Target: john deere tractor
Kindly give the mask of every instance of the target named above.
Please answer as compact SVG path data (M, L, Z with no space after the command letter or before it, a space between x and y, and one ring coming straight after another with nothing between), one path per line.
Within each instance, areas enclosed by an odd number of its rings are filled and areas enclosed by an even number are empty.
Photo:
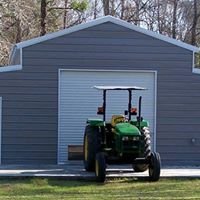
M139 90L145 90L146 88L139 87L133 86L134 87L120 86L95 86L93 87L103 92L103 106L98 108L97 114L103 115L103 119L88 119L87 122L84 135L84 164L86 171L95 171L96 180L100 182L104 182L106 177L106 170L107 164L131 164L133 168L134 172L143 172L149 169L149 181L158 181L160 176L160 171L161 165L160 156L158 152L151 151L151 142L150 137L149 122L143 119L141 115L141 106L142 96L139 97L139 107L137 113L137 108L132 108L132 92ZM119 114L113 115L110 121L106 121L106 96L107 92L113 90L124 90L128 91L128 108L123 114ZM132 119L132 115L136 115L135 119Z

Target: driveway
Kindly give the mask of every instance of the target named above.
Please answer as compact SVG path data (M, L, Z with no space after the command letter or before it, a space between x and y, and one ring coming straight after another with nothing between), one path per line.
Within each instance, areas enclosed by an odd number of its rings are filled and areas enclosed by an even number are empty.
M62 178L72 180L79 180L81 179L86 180L90 180L94 179L94 173L86 172L83 168L82 162L73 162L67 165L0 165L0 178L14 178L31 177L35 177L58 178ZM198 167L168 167L162 168L161 173L161 178L200 178L200 166ZM133 173L133 171L129 165L118 166L114 165L115 166L108 166L107 173L107 178L134 177L132 178L144 177L142 178L148 177L148 171L141 173Z

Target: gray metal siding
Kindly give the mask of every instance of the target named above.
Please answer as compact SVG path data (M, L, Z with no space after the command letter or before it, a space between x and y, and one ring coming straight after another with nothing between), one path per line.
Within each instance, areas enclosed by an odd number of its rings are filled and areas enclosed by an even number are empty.
M19 72L3 73L0 74L0 82L5 85L0 85L0 93L3 98L3 127L2 163L56 163L57 155L57 105L58 83L58 68L83 69L150 70L158 70L157 97L157 149L161 154L163 164L172 165L179 165L200 164L200 125L199 121L200 115L200 76L192 73L192 52L165 42L111 23L104 23L104 24L96 26L64 36L40 43L23 49L23 70ZM191 141L192 137L197 139L195 145Z
M44 77L38 77L36 73L34 77L32 73L27 73L23 71L0 73L0 93L3 98L3 113L2 120L3 124L2 129L2 163L5 164L52 164L56 163L57 149L57 110L57 94L50 89L56 90L57 82L56 78L51 84L54 86L51 89L49 79Z

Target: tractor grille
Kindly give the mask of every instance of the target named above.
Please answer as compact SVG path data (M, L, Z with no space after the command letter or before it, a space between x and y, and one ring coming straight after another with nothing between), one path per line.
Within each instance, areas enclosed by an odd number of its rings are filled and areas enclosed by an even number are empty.
M139 147L139 141L122 141L122 146L123 150L129 150L138 149Z

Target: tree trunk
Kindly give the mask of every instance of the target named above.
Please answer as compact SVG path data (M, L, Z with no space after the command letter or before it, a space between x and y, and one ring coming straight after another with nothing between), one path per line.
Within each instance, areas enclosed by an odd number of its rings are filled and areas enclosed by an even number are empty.
M115 0L110 0L111 7L110 12L110 13L113 17L115 14Z
M193 14L193 20L191 32L191 43L192 45L196 45L196 30L198 18L197 9L197 0L194 0L193 3L193 12L194 16Z
M64 9L63 23L63 29L67 28L66 27L66 24L67 12L68 0L65 0Z
M109 5L111 3L109 1L111 0L103 0L103 5L104 15L109 15L110 13Z
M177 19L177 14L178 0L174 0L173 5L174 3L173 8L173 17L172 32L172 38L176 38L176 33Z
M158 29L159 33L162 33L161 23L160 16L160 0L157 0L157 17Z
M124 18L125 6L125 0L121 0L121 11L120 18L123 19Z
M16 19L16 23L17 29L16 39L15 42L17 43L21 42L22 38L22 31L20 21L19 19Z
M46 19L46 11L47 7L46 9L47 5L46 0L41 0L41 30L40 35L42 36L46 34L46 21L45 23Z
M98 0L95 0L94 5L94 19L98 18L97 17L97 10Z
M135 1L136 8L135 13L135 20L134 24L137 25L141 24L140 23L139 19L140 15L139 17L140 9L140 1L136 0L138 1Z

